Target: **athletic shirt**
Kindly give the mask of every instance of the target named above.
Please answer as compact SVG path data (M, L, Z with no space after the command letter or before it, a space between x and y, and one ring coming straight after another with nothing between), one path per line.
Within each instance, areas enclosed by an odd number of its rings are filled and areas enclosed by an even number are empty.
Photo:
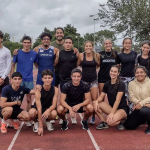
M82 68L82 80L86 82L92 82L96 80L97 78L97 74L96 69L97 63L93 57L93 60L91 61L87 61L86 59L86 55L84 52L83 57L83 61L81 62Z
M120 76L125 77L134 77L134 70L136 62L137 52L133 51L132 50L129 54L123 53L125 52L118 54L117 60L117 64L121 64L121 69Z
M63 50L64 48L63 44L59 44L55 41L53 41L53 43L52 41L50 45L59 49L59 50ZM59 75L59 62L55 67L55 75ZM56 55L55 56L56 58Z
M61 50L59 53L59 76L62 81L66 82L71 80L71 72L75 67L76 69L77 63L77 57L73 50L69 51Z
M22 103L25 94L29 94L31 90L28 88L26 88L22 86L21 85L17 91L15 91L12 87L12 85L8 85L6 86L2 89L2 93L1 97L3 97L7 98L7 101L5 102L12 102L20 100ZM12 109L20 108L20 106L16 104L17 105L11 106L14 108Z
M10 71L11 67L11 55L10 50L3 46L4 47L0 48L0 77L1 77L5 79L8 75Z
M102 92L106 93L107 95L110 106L113 107L114 104L116 100L117 93L119 92L123 92L123 96L122 97L119 105L118 108L119 109L123 107L128 107L127 104L125 93L126 89L125 83L122 81L120 81L120 82L117 89L115 90L114 88L115 84L111 84L111 80L109 81L107 81L104 85L104 87Z
M109 76L110 68L114 65L116 65L117 53L118 52L114 51L116 55L116 58L113 58L113 56L112 52L101 51L100 53L99 51L100 57L100 69L98 73L99 82L100 81L105 82L109 80L110 80L110 74Z
M42 48L39 48L38 53L38 73L42 73L43 70L48 69L49 69L54 72L54 65L53 67L54 61L54 48L55 47L51 46L46 50Z
M49 91L46 91L42 85L41 94L41 105L43 110L46 110L47 109L52 105L53 99L55 92L55 87L51 85L51 87Z
M84 100L84 94L90 92L90 88L88 84L88 83L85 82L81 80L79 85L78 86L74 86L72 83L72 81L70 81L64 84L61 92L67 95L66 100L65 100L70 107L71 105L71 107L78 104L82 103Z
M142 55L139 55L137 59L137 63L142 66L145 66L148 72L148 77L150 77L150 58L149 57L146 59L142 58ZM148 63L148 58L149 60L149 66Z
M63 44L59 44L55 41L53 41L53 43L52 41L50 45L59 49L59 50L63 50L64 48Z

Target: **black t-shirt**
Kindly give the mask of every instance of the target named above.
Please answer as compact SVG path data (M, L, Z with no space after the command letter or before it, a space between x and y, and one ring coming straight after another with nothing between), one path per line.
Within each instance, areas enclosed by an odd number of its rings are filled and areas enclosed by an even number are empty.
M121 69L120 76L125 77L134 77L134 70L136 62L137 52L133 51L131 51L131 52L127 54L123 52L123 53L118 54L117 60L117 64L121 64Z
M145 66L148 72L148 77L150 77L150 58L149 57L146 59L142 58L142 55L139 55L137 59L137 63L142 66Z
M25 94L29 94L31 90L22 86L21 85L17 91L16 91L13 89L11 85L9 85L5 86L2 90L2 94L1 97L3 97L7 98L7 102L11 102L19 100L22 102L23 99ZM18 105L13 105L15 106L11 106L15 109L16 108L20 108L20 106Z
M109 71L110 73L110 68L114 65L116 65L117 53L118 52L114 51L116 55L116 56L115 60L112 54L112 52L108 52L102 51L98 54L100 54L100 62L101 60L100 65L100 69L98 74L99 82L101 82L99 81L105 82L109 80L110 80Z
M120 81L120 82L117 89L115 90L114 88L115 84L111 84L111 81L107 81L104 86L103 91L103 92L107 94L108 100L111 107L113 107L114 104L116 100L117 93L120 92L124 92L119 105L118 108L119 109L123 107L126 107L127 105L127 103L125 93L126 89L125 84L123 81Z
M70 81L71 79L71 72L75 67L76 69L77 63L77 57L73 50L69 51L61 50L59 53L59 76L62 81L67 82L65 81Z
M72 107L73 106L83 102L84 100L84 94L90 92L90 88L88 84L85 82L81 80L79 85L78 86L74 86L72 83L72 81L70 81L64 84L62 89L62 93L66 94L67 96L66 101L68 105Z

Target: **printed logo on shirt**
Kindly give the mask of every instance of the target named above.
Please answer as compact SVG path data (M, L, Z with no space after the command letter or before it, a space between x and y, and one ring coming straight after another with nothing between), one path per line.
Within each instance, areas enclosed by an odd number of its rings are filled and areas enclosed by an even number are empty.
M40 52L43 52L43 50L40 50Z
M31 59L32 61L32 58Z
M20 94L23 94L23 91L21 91Z
M17 101L21 99L21 96L16 96L18 97L11 97L12 102L13 101Z
M106 57L104 56L106 55L101 55L102 58Z
M48 52L53 52L51 50Z
M113 59L106 59L101 62L103 62L107 63L111 62L115 63L115 60Z

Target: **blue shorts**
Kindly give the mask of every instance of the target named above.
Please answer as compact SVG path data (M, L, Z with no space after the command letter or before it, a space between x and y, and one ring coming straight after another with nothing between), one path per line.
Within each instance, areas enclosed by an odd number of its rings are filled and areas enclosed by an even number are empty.
M29 88L31 91L34 87L33 81L27 82L29 81L22 81L21 86L26 87L24 88Z
M36 85L39 84L39 85L43 85L42 76L41 78L41 73L38 73L37 78ZM52 83L50 84L54 86L55 86L55 74L54 74Z

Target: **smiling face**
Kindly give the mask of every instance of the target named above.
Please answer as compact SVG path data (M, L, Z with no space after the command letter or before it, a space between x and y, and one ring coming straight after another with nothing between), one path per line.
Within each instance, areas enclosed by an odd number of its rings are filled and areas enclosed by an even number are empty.
M51 85L52 81L53 81L53 77L50 75L44 75L42 79L42 81L43 81L45 86L47 86Z
M132 45L132 43L131 39L125 39L123 42L123 48L126 50L130 50Z
M117 78L119 75L119 71L117 67L112 67L110 70L110 78L113 79L117 79Z
M51 41L49 37L48 36L44 36L46 37L43 37L41 41L44 46L47 47L49 46Z
M143 82L145 80L146 74L146 73L143 68L137 68L135 72L135 76L136 78L139 82Z
M57 29L55 35L55 36L58 41L62 41L64 37L64 34L62 29Z
M150 50L150 46L147 44L143 44L143 46L141 46L142 52L142 54L147 55L148 55Z
M86 42L84 48L86 53L91 53L93 50L93 44L90 42Z
M29 50L31 46L31 44L32 44L30 40L24 40L22 43L24 49Z
M82 77L80 73L78 72L76 72L71 75L71 76L73 84L78 85L80 82Z
M112 43L111 40L105 40L104 45L105 51L111 51L112 47Z

